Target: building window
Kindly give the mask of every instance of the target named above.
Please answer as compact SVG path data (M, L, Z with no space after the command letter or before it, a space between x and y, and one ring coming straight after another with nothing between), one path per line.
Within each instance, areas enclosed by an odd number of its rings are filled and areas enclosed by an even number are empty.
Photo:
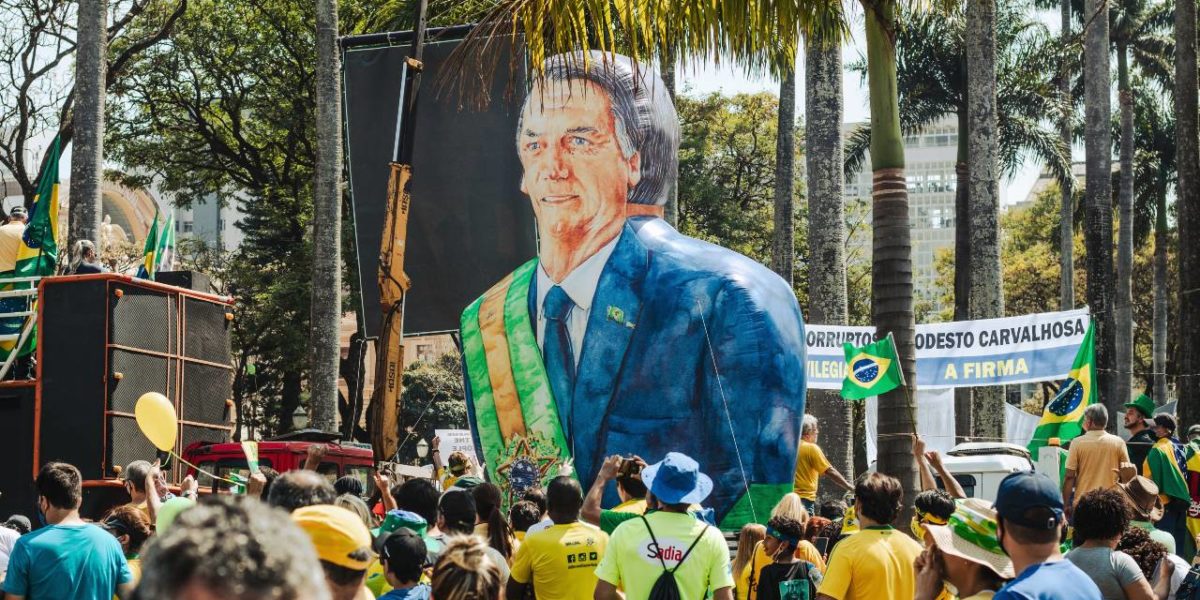
M193 233L193 221L182 221L182 233Z
M225 227L225 221L223 218L219 218L218 221L218 231L224 231Z
M417 344L417 357L419 361L426 362L430 362L434 359L433 354L433 344Z

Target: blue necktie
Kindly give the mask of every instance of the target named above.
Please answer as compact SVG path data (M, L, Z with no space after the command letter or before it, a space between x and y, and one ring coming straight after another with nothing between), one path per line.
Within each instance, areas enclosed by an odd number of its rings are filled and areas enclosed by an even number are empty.
M550 288L543 302L543 315L546 320L543 343L543 356L547 374L556 403L565 436L570 439L571 411L571 402L575 379L575 365L567 319L574 304L569 296L561 287L556 285Z

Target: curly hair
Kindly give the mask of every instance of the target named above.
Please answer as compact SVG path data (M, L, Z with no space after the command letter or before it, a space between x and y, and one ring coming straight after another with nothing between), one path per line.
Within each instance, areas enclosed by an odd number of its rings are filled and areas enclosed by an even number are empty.
M1126 501L1122 492L1110 489L1097 489L1084 494L1077 504L1074 511L1075 529L1075 544L1080 545L1089 540L1109 540L1121 536L1129 526L1129 518Z
M917 510L947 521L954 512L956 506L953 497L943 490L932 489L920 492L914 499L914 505Z
M812 517L806 525L803 539L811 542L819 537L823 537L827 527L833 522L829 519L824 517Z
M102 522L104 528L117 537L124 535L128 536L127 554L139 554L144 544L152 534L151 524L143 512L131 504L116 506L106 515Z
M787 548L789 552L794 551L798 544L798 541L802 539L805 529L805 525L799 521L788 517L780 516L776 516L769 519L767 526L769 530L773 530L784 536L794 539L795 541L780 539L779 541Z
M1148 532L1138 527L1131 527L1126 530L1118 544L1116 549L1130 555L1138 565L1147 580L1152 580L1156 574L1159 563L1168 553L1167 548L1162 544L1151 539Z
M503 586L501 569L487 554L488 546L480 539L473 536L453 536L446 540L446 546L435 564L431 584L431 596L440 600L498 600L501 596Z

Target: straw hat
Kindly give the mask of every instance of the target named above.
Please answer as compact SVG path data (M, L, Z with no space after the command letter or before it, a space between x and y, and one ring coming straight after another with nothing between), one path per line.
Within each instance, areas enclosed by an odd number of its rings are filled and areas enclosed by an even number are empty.
M989 502L972 498L958 502L955 510L946 525L926 525L926 529L930 534L936 547L945 554L966 560L989 568L1002 578L1009 579L1015 576L1011 559L1002 551L997 535L997 526L996 513Z

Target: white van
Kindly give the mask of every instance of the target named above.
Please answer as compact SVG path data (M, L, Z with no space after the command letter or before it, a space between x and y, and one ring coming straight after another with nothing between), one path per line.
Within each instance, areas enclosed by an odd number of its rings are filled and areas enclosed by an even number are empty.
M971 442L958 444L943 456L943 464L959 483L968 497L980 498L991 502L995 501L1000 481L1013 472L1035 469L1027 448L1015 444L991 442Z

